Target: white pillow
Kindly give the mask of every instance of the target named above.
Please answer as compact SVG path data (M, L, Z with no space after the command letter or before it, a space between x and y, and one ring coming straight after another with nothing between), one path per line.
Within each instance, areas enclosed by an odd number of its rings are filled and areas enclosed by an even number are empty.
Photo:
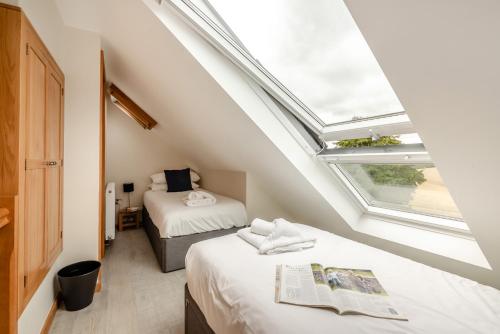
M153 183L162 184L162 183L166 183L165 173L163 172L161 173L159 173L151 175L150 178L151 178ZM191 170L190 171L190 177L192 182L197 182L200 180L200 176L195 172Z
M159 173L151 175L150 178L151 178L153 183L156 184L166 184L166 182L165 173L163 172L161 173Z
M196 182L200 181L200 177L197 173L192 170L190 170L190 177L192 182Z
M147 187L153 191L167 191L167 184L165 183L158 184L156 183L152 183Z
M152 183L147 187L153 191L167 191L168 189L168 188L166 183ZM193 182L191 183L193 190L198 188L201 187L197 184Z

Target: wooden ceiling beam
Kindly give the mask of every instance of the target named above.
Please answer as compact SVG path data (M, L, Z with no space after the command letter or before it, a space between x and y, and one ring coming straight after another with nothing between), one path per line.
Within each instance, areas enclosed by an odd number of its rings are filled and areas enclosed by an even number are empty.
M148 114L132 100L122 91L118 87L112 83L109 88L108 91L112 99L114 104L118 106L122 111L135 120L144 128L150 130L158 123Z

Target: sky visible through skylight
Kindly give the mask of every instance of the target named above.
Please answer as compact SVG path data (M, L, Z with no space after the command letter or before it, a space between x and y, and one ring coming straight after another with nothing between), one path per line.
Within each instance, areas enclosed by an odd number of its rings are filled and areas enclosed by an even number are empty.
M354 119L384 115L404 111L398 99L342 0L317 0L313 1L299 0L208 0L211 4L252 55L274 76L305 104L326 124L349 121Z

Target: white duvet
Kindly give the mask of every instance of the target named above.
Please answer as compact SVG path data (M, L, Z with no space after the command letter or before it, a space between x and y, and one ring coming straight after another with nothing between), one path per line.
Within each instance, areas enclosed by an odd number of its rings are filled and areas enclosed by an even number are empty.
M248 333L308 333L339 333L343 334L360 333L423 333L427 334L500 333L500 291L461 277L346 239L324 231L301 225L303 229L317 236L316 247L299 252L270 255L259 255L256 249L234 234L200 242L192 245L186 257L186 271L189 290L206 317L209 325L217 334ZM316 262L328 266L371 269L389 294L399 311L409 318L409 322L374 318L356 315L339 316L330 310L274 303L275 283L275 265L280 264L301 264Z
M190 193L187 192L146 191L144 195L144 204L153 222L159 230L161 238L168 238L204 232L243 226L247 224L247 217L245 207L241 202L227 197L212 193L216 199L216 204L208 206L198 207L189 207L184 204L182 199Z

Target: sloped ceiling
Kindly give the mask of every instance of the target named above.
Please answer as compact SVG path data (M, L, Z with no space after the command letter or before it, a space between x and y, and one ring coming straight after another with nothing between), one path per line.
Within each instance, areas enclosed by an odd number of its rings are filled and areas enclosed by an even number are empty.
M295 220L314 225L365 243L450 271L495 285L494 273L421 251L354 232L345 224L341 217L291 163L287 158L204 69L140 0L122 0L88 1L88 6L77 19L71 4L78 0L56 0L66 24L101 33L106 57L107 75L109 80L115 82L135 101L151 114L159 123L153 130L164 142L190 159L195 167L240 170L246 170L258 186L272 198ZM84 19L96 10L105 19L94 22L95 18ZM424 139L431 138L424 133ZM395 89L399 95L397 83Z
M493 0L470 1L464 0L425 0L415 1L381 0L377 1L345 0L348 7L421 136L472 232L494 270L500 275L500 252L499 248L500 232L500 176L500 150L498 138L498 130L500 123L500 96L499 92L500 64L500 46L498 42L500 29L500 2Z

